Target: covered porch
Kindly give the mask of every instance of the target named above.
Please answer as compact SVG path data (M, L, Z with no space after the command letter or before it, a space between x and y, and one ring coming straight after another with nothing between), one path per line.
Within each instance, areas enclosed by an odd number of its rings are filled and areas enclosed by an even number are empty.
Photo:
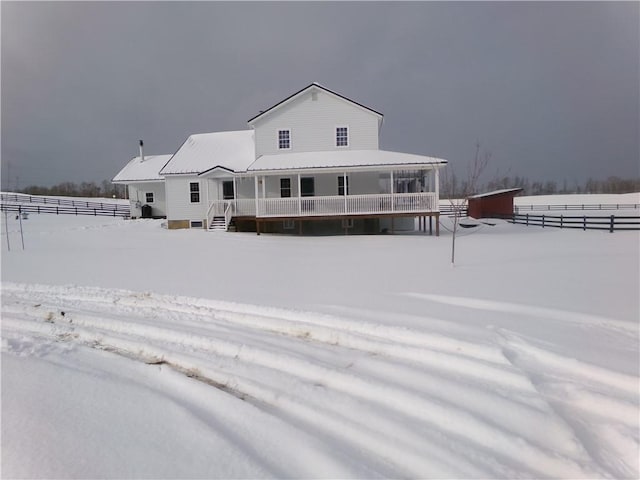
M207 225L211 226L215 217L220 223L223 216L226 230L234 219L253 220L258 234L268 224L282 222L285 229L302 231L302 222L341 219L346 233L353 225L353 221L377 218L380 229L393 231L398 224L394 219L405 218L405 223L419 217L419 229L426 231L428 217L431 231L432 217L439 217L438 167L369 168L334 170L265 172L261 174L236 176L225 181L233 183L233 198L211 199L207 215ZM436 235L440 234L436 220Z

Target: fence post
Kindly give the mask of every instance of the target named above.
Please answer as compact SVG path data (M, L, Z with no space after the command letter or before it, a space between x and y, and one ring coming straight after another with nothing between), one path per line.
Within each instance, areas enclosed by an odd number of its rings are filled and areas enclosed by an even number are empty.
M542 228L546 227L545 226L545 217L546 216L542 215Z
M563 226L563 216L561 213L560 218L560 227L562 230Z
M614 229L614 219L615 219L614 215L611 215L610 218L610 233L613 233Z
M583 231L586 231L586 216L583 216Z
M23 234L22 217L21 206L18 207L18 212L20 229L21 237L22 248L24 251L24 239Z
M6 208L4 212L5 214L5 226L6 236L8 251L10 251L10 241L9 237L8 220L8 211Z
M59 212L59 206L56 206L56 213L58 216Z
M529 223L529 214L526 214L526 224L528 227Z

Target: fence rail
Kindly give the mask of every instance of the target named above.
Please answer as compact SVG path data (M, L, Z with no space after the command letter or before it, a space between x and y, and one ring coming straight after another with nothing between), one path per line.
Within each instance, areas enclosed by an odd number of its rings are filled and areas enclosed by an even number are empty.
M514 208L515 213L519 213L525 211L557 211L564 210L568 211L573 210L582 210L586 211L593 210L610 210L633 209L640 209L640 204L549 204L541 205L530 204L528 205L515 205Z
M562 215L558 216L546 215L518 214L499 216L511 223L532 226L550 227L559 228L569 228L587 230L607 230L612 233L618 231L640 230L640 216L618 216L614 215L606 216L566 216Z
M97 202L81 200L74 200L66 198L52 197L23 194L7 193L0 193L0 203L39 204L76 207L93 208L103 210L115 210L129 213L130 208L128 204L105 202Z
M59 214L83 215L100 216L107 216L129 218L129 209L125 210L123 209L95 208L83 206L51 205L29 204L14 204L0 203L0 211L15 212L19 214L26 213L38 213Z

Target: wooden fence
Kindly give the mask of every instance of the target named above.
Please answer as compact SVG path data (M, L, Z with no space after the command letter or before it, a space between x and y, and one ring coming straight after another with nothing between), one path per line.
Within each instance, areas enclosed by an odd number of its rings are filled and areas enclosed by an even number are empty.
M66 198L41 196L35 195L8 193L0 193L0 202L3 204L34 204L53 205L73 207L92 208L103 210L114 210L128 213L130 208L128 203L94 202L95 201L77 200Z
M518 214L514 214L510 216L502 216L498 217L515 224L520 224L545 227L566 228L589 230L607 230L612 233L615 231L634 230L640 230L640 216L618 216L614 215L606 216L568 216L562 215L558 216L548 215Z
M532 204L528 205L514 205L514 212L517 213L528 211L560 211L581 210L585 211L596 210L611 210L632 209L636 209L640 210L640 204L544 204L546 205L538 204L539 205Z
M95 216L108 216L128 218L130 214L128 206L126 210L120 206L120 208L101 208L88 206L47 205L35 204L20 204L16 203L10 204L4 202L0 204L0 211L14 212L20 215L23 213L35 213L39 214L43 213L54 214L88 215ZM110 204L104 204L106 207Z
M129 218L130 214L130 208L129 204L106 202L100 202L65 198L23 194L9 193L0 193L0 211L13 212L20 214L25 213L37 213L77 215L108 216Z

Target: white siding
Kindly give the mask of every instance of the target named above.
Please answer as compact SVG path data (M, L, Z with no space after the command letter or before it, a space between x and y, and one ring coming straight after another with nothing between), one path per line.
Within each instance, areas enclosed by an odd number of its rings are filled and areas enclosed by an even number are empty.
M178 177L166 176L166 183L167 220L182 220L201 221L206 219L207 205L207 181L193 176ZM189 186L190 182L200 182L200 203L191 203Z
M149 204L152 208L152 214L155 216L162 216L166 215L166 205L165 186L164 182L145 183L136 183L128 185L128 193L133 213L135 203L139 201L141 206L147 204L146 199L146 193L154 193L154 202Z
M317 91L317 100L312 100L312 92L307 92L289 104L282 106L256 121L255 128L256 156L279 153L349 149L378 149L378 115L322 91ZM349 126L349 147L336 147L336 130L337 126ZM289 129L291 133L291 149L281 151L278 146L278 131L282 129Z

